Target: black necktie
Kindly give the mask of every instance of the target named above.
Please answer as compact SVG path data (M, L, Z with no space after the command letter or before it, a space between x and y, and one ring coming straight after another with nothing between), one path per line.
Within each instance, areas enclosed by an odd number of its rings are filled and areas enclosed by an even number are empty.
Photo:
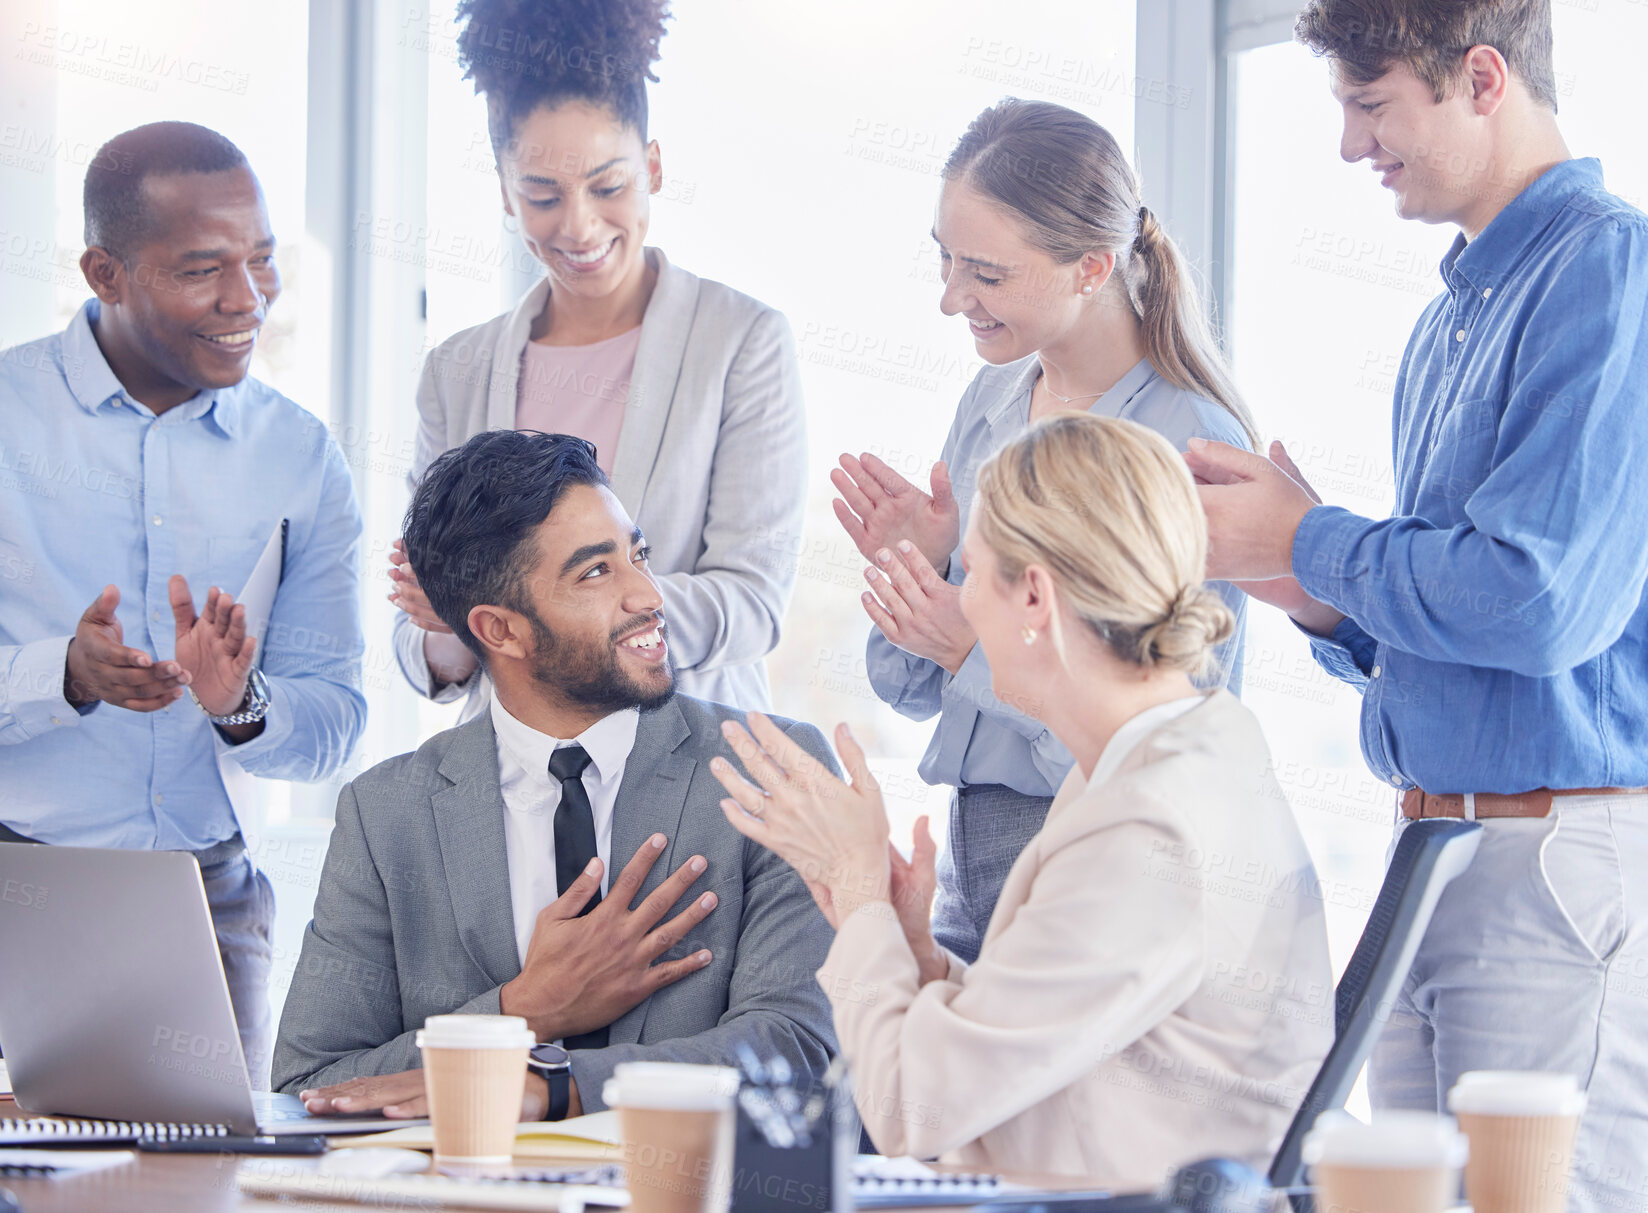
M561 799L554 816L554 837L558 893L564 893L598 854L592 807L580 777L592 760L582 746L572 745L554 750L549 763L549 773L561 783ZM598 888L579 915L586 914L599 904L601 895Z
M581 746L572 745L554 750L549 763L550 775L561 782L561 799L554 816L554 834L558 891L563 894L598 854L592 807L580 777L592 759ZM590 1032L564 1038L563 1045L567 1048L605 1048L608 1042L608 1029L604 1026ZM579 915L586 914L601 902L601 895L598 889Z

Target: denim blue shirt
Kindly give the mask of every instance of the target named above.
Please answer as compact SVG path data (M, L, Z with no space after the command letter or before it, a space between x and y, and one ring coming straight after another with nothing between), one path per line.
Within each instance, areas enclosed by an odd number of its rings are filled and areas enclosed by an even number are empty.
M954 677L934 662L903 652L872 628L867 651L868 676L878 696L903 715L916 720L941 718L918 770L927 783L952 785L999 784L1031 796L1054 796L1074 762L1069 752L1038 719L995 696L982 646L976 645ZM1028 427L1032 388L1040 373L1039 359L1033 355L1012 364L984 367L966 389L943 449L966 532L978 472L984 462ZM1217 403L1170 385L1143 359L1087 410L1092 414L1127 418L1161 433L1182 452L1193 435L1248 448L1250 444L1239 422ZM1225 583L1211 583L1236 614L1236 635L1216 653L1217 675L1211 683L1240 691L1246 595ZM947 580L959 585L965 578L958 547L951 559Z
M1471 243L1459 238L1440 266L1446 291L1428 306L1409 342L1395 389L1393 452L1398 496L1393 516L1377 522L1327 505L1311 510L1298 529L1292 554L1294 573L1306 591L1348 616L1330 638L1311 642L1324 668L1363 689L1362 745L1371 770L1393 785L1449 793L1648 785L1648 548L1640 512L1648 503L1648 217L1605 191L1597 160L1562 162L1529 185Z
M0 352L0 822L48 844L198 850L234 835L238 825L218 759L253 776L320 779L340 766L365 726L365 702L359 688L363 642L357 606L357 561L361 522L347 465L319 420L250 377L229 389L203 393L157 417L126 393L103 357L91 329L100 307L93 299L78 313L65 332ZM164 710L144 714L100 703L79 713L63 698L66 651L78 620L106 583L117 585L124 643L163 661L174 656L175 626L167 592L170 574L184 574L199 610L212 584L238 594L281 518L290 520L286 563L259 660L272 692L262 734L240 745L228 744L187 695Z

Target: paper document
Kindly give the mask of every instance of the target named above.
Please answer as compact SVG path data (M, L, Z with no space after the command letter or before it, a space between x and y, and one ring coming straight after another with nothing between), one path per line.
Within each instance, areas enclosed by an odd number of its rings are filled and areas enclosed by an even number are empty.
M558 1122L524 1122L517 1126L514 1156L526 1159L571 1159L606 1160L620 1158L620 1130L616 1111L608 1110ZM426 1125L331 1140L333 1149L378 1146L387 1146L423 1150L433 1150L432 1128Z
M283 571L288 525L288 520L283 518L276 527L236 600L245 610L247 633L257 639L256 663L261 667L263 642Z

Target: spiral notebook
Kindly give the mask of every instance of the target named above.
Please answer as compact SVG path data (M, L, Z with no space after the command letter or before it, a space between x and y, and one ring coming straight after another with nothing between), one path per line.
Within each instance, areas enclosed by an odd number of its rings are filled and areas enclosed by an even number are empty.
M861 1209L980 1204L1012 1192L1025 1190L1019 1185L1009 1183L996 1174L940 1172L913 1158L860 1155L854 1162L853 1203Z
M156 1137L166 1139L226 1136L231 1131L227 1125L174 1124L46 1117L0 1118L0 1146L51 1146L107 1143L114 1144L134 1142L140 1138Z

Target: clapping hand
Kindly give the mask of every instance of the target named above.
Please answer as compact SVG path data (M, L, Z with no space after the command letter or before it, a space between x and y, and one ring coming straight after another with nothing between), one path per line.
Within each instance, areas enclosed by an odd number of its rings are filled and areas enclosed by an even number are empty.
M121 598L117 586L107 585L81 617L66 651L64 697L72 706L83 707L100 701L133 711L148 712L162 709L181 697L191 678L177 661L156 662L147 652L123 644L123 630L115 612Z
M452 634L452 629L445 624L434 611L419 582L406 551L404 538L398 538L394 541L389 557L391 568L388 575L395 586L388 596L389 601L405 612L419 628L438 634Z
M944 978L949 970L949 959L933 938L931 927L932 906L936 889L936 848L928 829L928 819L925 815L918 818L913 828L911 857L907 860L889 843L890 877L890 895L898 920L917 963L920 984Z
M234 713L244 701L257 640L247 634L244 606L234 603L232 596L214 586L209 590L203 610L197 617L185 577L173 574L167 586L176 626L175 661L189 675L189 685L202 708L211 715L223 716Z
M865 571L872 589L861 596L866 611L888 642L914 655L937 663L954 676L975 646L978 636L961 611L962 588L946 581L910 541L898 543L896 551L882 548L873 555L876 564Z
M1269 459L1225 444L1193 439L1185 457L1198 486L1209 529L1208 578L1228 580L1253 598L1280 608L1307 630L1323 635L1331 633L1344 614L1310 596L1292 575L1292 544L1300 521L1321 499L1277 440L1270 443Z
M831 481L842 496L832 503L838 519L866 560L873 560L877 551L906 540L914 544L932 566L947 570L950 556L960 541L960 516L945 462L934 464L930 475L931 494L924 493L878 457L867 452L856 458L849 454L840 455L840 468L831 471Z
M729 822L746 837L768 848L797 870L829 923L837 929L861 905L889 900L891 884L888 827L881 793L861 750L844 724L836 730L837 747L852 783L842 781L758 711L747 714L748 729L730 720L722 725L723 733L753 784L723 758L712 759L711 770L730 795L720 803Z

